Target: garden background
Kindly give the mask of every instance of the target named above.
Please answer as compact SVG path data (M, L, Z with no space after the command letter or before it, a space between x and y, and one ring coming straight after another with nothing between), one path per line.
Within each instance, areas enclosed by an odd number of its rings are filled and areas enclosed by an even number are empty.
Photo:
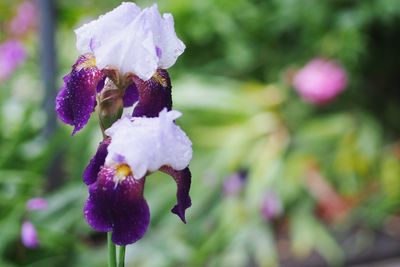
M400 51L400 0L158 0L160 11L174 14L176 32L188 48L170 71L173 82L174 107L184 113L179 123L193 141L194 155L191 165L193 175L191 193L193 205L187 212L187 225L183 224L169 212L175 201L175 184L163 174L154 174L147 180L145 193L153 216L145 238L127 248L127 266L155 267L180 266L184 267L201 266L219 267L266 266L373 266L364 264L400 258ZM0 0L0 43L18 39L26 56L13 69L12 73L3 75L8 63L0 53L0 154L0 267L106 266L106 235L91 230L83 218L82 207L88 193L80 176L102 137L96 116L92 116L88 127L71 138L72 129L57 121L54 109L54 99L65 75L77 58L74 29L119 5L119 0L41 0L30 2L34 7L27 30L22 33L10 31L10 21L16 18L22 1ZM317 105L304 101L292 86L293 77L298 69L314 58L324 58L338 61L346 71L348 82L345 90L329 103ZM36 227L39 244L37 248L27 248L21 242L21 227L24 221L30 221ZM29 212L25 203L33 197L44 197L48 202L48 208ZM146 7L154 2L138 1L139 6Z

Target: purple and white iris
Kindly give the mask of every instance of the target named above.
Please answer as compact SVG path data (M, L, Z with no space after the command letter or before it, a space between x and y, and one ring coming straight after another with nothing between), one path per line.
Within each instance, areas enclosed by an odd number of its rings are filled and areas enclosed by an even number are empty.
M95 20L76 29L77 43L77 49L82 54L72 68L71 72L64 77L64 85L57 97L56 109L62 121L75 127L74 134L85 126L96 105L96 96L102 92L106 78L112 80L116 86L121 88L120 92L124 97L125 106L133 104L139 98L139 109L153 109L152 116L158 115L160 105L165 106L170 110L172 103L170 93L171 87L168 74L166 70L176 62L178 56L182 54L185 48L183 42L178 39L174 30L174 22L171 14L160 15L156 4L142 10L133 3L125 2L118 7ZM148 101L156 101L156 108L145 105ZM145 111L139 115L147 115Z
M172 109L171 81L166 70L176 62L178 56L183 53L185 46L175 35L173 17L169 14L160 15L156 5L142 10L133 3L126 2L106 14L76 30L77 40L77 47L81 54L70 73L64 77L64 84L56 98L56 110L59 117L63 122L74 126L73 134L84 127L97 105L104 138L84 172L83 179L89 189L89 197L84 208L84 214L87 221L95 230L112 233L112 240L115 244L124 245L134 243L145 235L150 219L149 209L143 194L145 179L153 172L160 171L170 175L177 183L177 203L171 210L185 222L185 210L192 205L189 193L192 176L188 167L192 156L192 144L188 137L174 121L182 114ZM132 115L121 118L122 108L134 106Z
M89 53L93 53L97 61L97 66L101 69L111 66L116 68L123 73L134 73L140 78L144 80L150 79L158 68L166 69L172 66L180 55L184 52L185 46L182 41L177 38L174 28L174 21L171 14L160 14L156 4L148 8L142 10L134 4L129 2L124 2L120 6L100 17L96 20L84 25L75 31L77 38L77 49L82 54Z
M113 126L106 130L107 138L100 145L98 151L84 172L84 182L89 185L90 195L84 209L86 219L93 228L99 231L113 231L113 243L121 245L132 243L141 238L144 234L149 223L149 209L143 195L143 190L146 177L151 173L159 170L172 176L177 184L177 203L171 211L178 215L185 223L185 211L191 204L189 193L191 176L188 166L192 156L191 142L186 135L173 121L180 116L180 112L172 111L167 112L165 109L159 113L159 117L150 118L146 117L125 117L116 122Z

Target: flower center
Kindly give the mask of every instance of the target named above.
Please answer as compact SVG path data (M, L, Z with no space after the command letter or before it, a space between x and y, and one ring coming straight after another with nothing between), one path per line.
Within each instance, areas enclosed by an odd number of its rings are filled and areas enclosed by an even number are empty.
M167 87L167 80L163 77L157 72L153 75L153 77L152 78L159 84L163 86L163 87Z
M117 183L122 181L128 176L133 175L133 173L129 165L128 165L124 163L122 164L118 164L116 167L116 169L114 177L114 181Z
M76 69L79 70L84 69L91 68L96 66L96 58L92 55L87 54L85 57L85 60L76 66Z

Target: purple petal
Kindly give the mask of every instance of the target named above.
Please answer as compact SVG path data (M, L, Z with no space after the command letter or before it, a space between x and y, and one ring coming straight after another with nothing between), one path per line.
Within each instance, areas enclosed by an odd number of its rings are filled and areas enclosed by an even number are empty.
M101 167L102 166L104 165L105 159L108 153L107 148L111 141L111 140L112 139L109 138L105 139L100 143L96 153L87 166L84 171L83 176L83 180L85 184L89 185L95 182L96 180Z
M150 220L150 214L148 204L143 197L143 193L145 178L137 180L131 176L128 177L118 185L114 210L114 226L112 240L116 245L124 245L131 244L142 238L147 230Z
M137 100L138 102L139 94L136 86L133 82L131 85L126 88L125 93L123 98L124 106L125 107L129 107L133 105Z
M171 110L172 106L171 84L169 76L167 70L159 69L154 76L150 79L146 81L141 80L137 77L134 78L134 82L137 87L139 95L139 101L133 112L133 117L158 117L160 111L164 109Z
M48 201L42 198L33 198L29 200L28 200L26 204L26 208L31 211L34 210L40 210L47 209L48 205Z
M23 222L21 230L21 240L24 246L28 248L35 248L39 246L39 242L37 237L37 233L35 228L33 224L29 221L24 221L26 222Z
M113 242L118 245L126 245L131 244L143 237L148 227L150 219L150 214L148 206L143 196L143 191L145 179L136 180L132 176L128 176L117 184L113 181L115 172L112 168L103 167L100 171L96 182L89 186L89 191L90 195L84 209L85 218L89 224L96 230L105 232L108 231L113 231L112 238Z
M172 168L168 166L164 166L159 170L173 177L177 184L177 203L171 211L180 217L183 222L186 223L185 214L185 210L191 206L191 200L189 194L191 182L191 173L188 167L182 170L177 171Z
M84 210L84 215L89 225L93 228L98 231L104 232L111 231L113 226L113 212L112 210L114 202L115 196L115 189L114 191L115 183L113 182L114 172L112 169L106 168L102 168L99 173L97 181L89 186L89 197L85 205Z
M71 73L64 77L64 84L56 99L56 111L60 119L66 123L75 126L73 133L74 134L85 126L89 119L91 114L94 110L96 103L96 90L98 85L104 80L105 74L100 70L95 67L92 55L84 55L78 58L77 62L73 65Z
M107 77L105 76L101 79L100 79L96 87L96 93L100 93L103 88L104 88L106 79Z
M69 80L69 75L68 75L64 77L64 79L65 83L59 92L56 98L56 111L58 115L59 119L60 119L65 123L71 125L75 124L74 123L74 116L73 111L70 107L69 93L66 87L66 81Z

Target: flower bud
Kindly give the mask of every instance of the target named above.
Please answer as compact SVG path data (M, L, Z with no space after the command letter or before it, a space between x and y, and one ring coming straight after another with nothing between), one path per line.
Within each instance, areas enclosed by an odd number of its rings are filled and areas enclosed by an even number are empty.
M100 124L103 131L107 129L116 121L121 117L123 110L124 105L123 100L123 93L121 89L117 88L115 84L111 80L107 80L103 89L99 97L99 114Z

